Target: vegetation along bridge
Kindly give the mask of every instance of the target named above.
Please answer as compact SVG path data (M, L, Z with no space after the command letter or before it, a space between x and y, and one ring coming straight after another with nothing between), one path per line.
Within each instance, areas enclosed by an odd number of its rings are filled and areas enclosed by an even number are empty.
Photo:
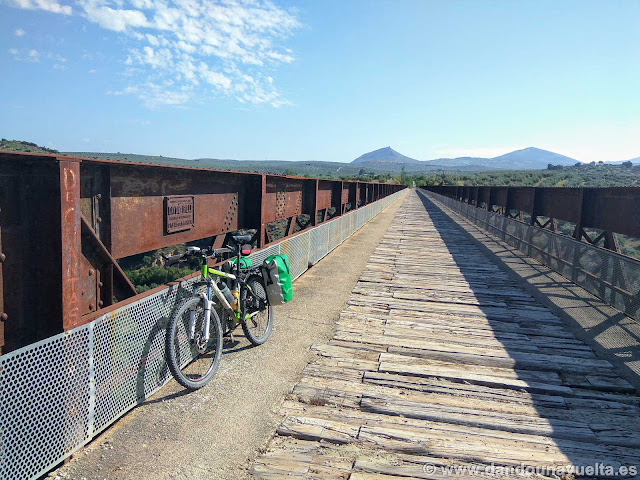
M634 477L640 467L640 349L639 305L640 261L617 253L617 240L636 241L640 197L635 189L538 189L434 187L408 191L397 185L210 171L60 157L2 153L0 157L0 220L6 344L0 362L1 478L37 478L77 451L131 408L153 395L169 380L163 356L163 324L190 278L138 294L125 265L147 252L199 240L221 244L226 233L239 230L256 231L255 262L272 253L287 252L296 278L359 230L352 241L363 242L372 225L364 225L389 206L396 212L352 283L342 282L339 270L316 277L312 288L295 300L304 321L318 316L303 305L326 288L350 290L339 310L331 338L317 341L289 395L262 402L260 409L279 412L272 429L268 423L261 453L246 451L250 461L245 471L207 470L206 459L215 457L217 445L203 432L195 445L185 438L152 437L158 451L171 451L171 461L161 468L162 458L147 454L140 470L117 473L145 453L152 432L199 420L202 402L224 412L207 388L190 395L163 398L176 408L167 409L152 399L135 421L142 432L118 436L115 451L78 459L61 468L61 476L96 478L176 478L178 469L200 449L205 463L182 473L184 478L235 478L366 479L475 477L506 478L551 478L574 472L591 477ZM238 392L234 398L239 405L252 402L254 392ZM224 431L241 447L247 432ZM284 315L277 327L285 337L291 324ZM147 421L155 411L166 412L161 423ZM306 275L350 246L351 239ZM287 344L277 354L288 356Z

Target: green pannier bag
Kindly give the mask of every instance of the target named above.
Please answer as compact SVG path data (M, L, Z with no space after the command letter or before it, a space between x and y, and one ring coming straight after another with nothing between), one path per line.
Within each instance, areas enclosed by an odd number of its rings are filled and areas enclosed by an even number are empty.
M247 257L241 257L240 264L240 268L241 270L246 269L252 267L252 262L251 258ZM237 262L237 257L229 258L229 262L233 265L234 270Z
M293 298L292 280L289 261L286 255L282 254L268 257L264 260L262 268L268 300L270 305L280 305L288 302Z

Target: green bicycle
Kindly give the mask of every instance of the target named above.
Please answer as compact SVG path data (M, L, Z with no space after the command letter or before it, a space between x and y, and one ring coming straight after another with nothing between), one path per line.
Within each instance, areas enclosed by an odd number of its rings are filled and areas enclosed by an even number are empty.
M190 390L200 389L210 382L218 368L223 350L223 336L227 334L232 336L236 326L241 325L247 339L254 345L262 345L269 337L273 327L273 308L269 304L261 268L248 266L246 257L251 251L250 245L242 246L252 241L252 235L232 236L231 245L218 249L202 249L198 247L187 247L185 254L165 257L167 265L180 262L185 262L194 257L199 257L201 261L201 279L193 285L193 295L182 301L176 309L168 324L166 338L166 358L171 373L180 384ZM230 253L235 257L218 268L208 267L208 259L220 257ZM221 310L222 321L216 310Z

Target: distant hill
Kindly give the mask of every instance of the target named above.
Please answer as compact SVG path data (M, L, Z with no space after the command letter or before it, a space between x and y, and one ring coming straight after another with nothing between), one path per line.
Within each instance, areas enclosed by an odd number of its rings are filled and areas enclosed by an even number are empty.
M545 150L533 147L523 149L512 152L490 159L491 164L501 168L520 169L527 169L546 168L548 164L568 166L572 166L576 164L577 160L566 156Z
M468 157L449 159L443 159L433 160L429 162L433 165L437 164L444 167L473 166L482 167L490 169L529 170L547 168L548 164L568 166L576 165L577 160L566 156L545 150L532 147L515 151L499 156L491 158L478 158Z
M54 154L59 153L57 150L51 149L44 147L39 146L35 143L17 140L9 140L2 138L0 141L0 150L16 152L44 153Z
M527 148L491 158L473 157L441 158L432 160L420 161L404 156L390 147L386 147L363 155L352 161L351 164L365 164L362 166L374 166L381 163L390 164L405 165L407 170L414 171L439 169L450 170L486 170L494 169L526 170L543 169L547 168L548 164L568 166L577 164L577 160L552 152L532 147Z
M625 161L629 161L633 163L634 164L640 164L640 157L635 157L637 158L627 159L629 160L616 161L606 162L606 163L614 165L618 165L627 162Z
M366 163L391 163L414 164L418 164L423 163L418 160L403 155L389 147L385 147L364 154L352 161L351 164Z
M241 160L206 158L191 159L123 153L93 152L65 152L70 155L83 157L121 161L181 166L197 168L203 168L247 172L254 172L272 174L282 174L317 177L330 177L335 178L346 175L358 175L361 169L359 166L338 162L308 161L258 160ZM373 174L387 173L393 170L389 168L367 168L367 171L371 170Z
M347 176L362 176L366 179L378 175L397 176L404 170L406 174L416 175L443 172L458 172L462 173L513 170L537 170L546 169L548 164L568 166L576 165L577 161L569 157L533 147L515 151L494 158L470 157L446 158L422 161L401 154L388 146L362 155L350 163L315 161L254 160L238 160L207 158L189 159L124 153L86 152L61 152L36 145L30 142L1 139L0 150L65 154L92 158L194 167L274 174L287 174L303 176L336 178ZM635 163L640 163L640 157L630 160ZM619 164L623 161L618 161L607 164Z

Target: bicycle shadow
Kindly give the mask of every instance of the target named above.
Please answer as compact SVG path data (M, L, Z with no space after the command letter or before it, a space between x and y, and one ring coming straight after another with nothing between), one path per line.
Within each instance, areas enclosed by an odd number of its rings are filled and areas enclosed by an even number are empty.
M135 391L137 404L148 403L147 398L171 380L171 376L166 358L166 330L173 311L182 301L193 294L192 286L183 281L169 287L158 309L159 311L168 313L160 316L153 325L141 350L136 372L136 380ZM174 398L181 395L170 394L165 400L169 397ZM152 403L160 401L156 399Z

